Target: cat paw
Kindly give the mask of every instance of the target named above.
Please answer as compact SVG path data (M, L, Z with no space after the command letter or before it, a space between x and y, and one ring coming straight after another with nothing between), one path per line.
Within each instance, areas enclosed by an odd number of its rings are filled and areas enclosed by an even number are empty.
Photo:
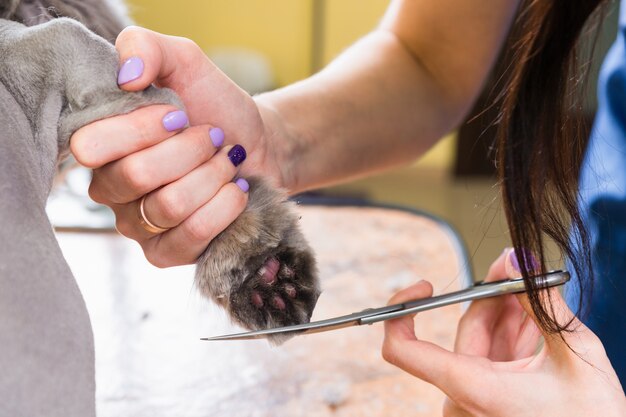
M320 292L315 284L312 257L307 253L298 252L291 250L285 250L270 256L264 260L259 268L248 275L239 286L234 288L230 296L230 309L238 321L245 323L245 326L254 329L261 329L300 324L309 322Z
M234 322L250 330L258 330L300 324L309 322L320 292L314 255L299 227L299 216L294 208L294 203L288 201L285 194L259 178L249 178L250 192L247 208L230 226L214 239L199 260L196 275L196 282L200 291L223 307ZM269 340L277 345L289 336L273 336Z

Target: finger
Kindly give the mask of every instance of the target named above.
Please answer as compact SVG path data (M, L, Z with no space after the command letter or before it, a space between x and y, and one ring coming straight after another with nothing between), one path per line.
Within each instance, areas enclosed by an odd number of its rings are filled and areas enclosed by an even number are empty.
M194 263L214 238L234 221L245 209L248 198L247 182L241 179L236 182L229 183L223 186L213 198L189 217L180 225L160 235L158 239L147 240L142 246L147 259L153 264L159 267L167 267Z
M415 335L413 319L415 315L408 315L396 319L385 321L385 336L382 351L385 360L426 381L437 385L437 375L443 374L442 369L438 369L453 354L428 342L419 341ZM426 298L432 296L433 290L432 285L427 281L421 281L393 295L389 301L389 305L397 304L412 300Z
M159 188L146 194L136 188L131 189L127 187L126 197L118 197L123 193L118 174L102 173L94 178L91 186L97 190L90 189L91 196L97 200L96 194L115 194L118 199L131 200L127 204L109 203L116 216L116 229L125 236L141 242L154 237L154 233L146 231L140 222L142 216L158 227L169 229L176 227L215 196L225 184L229 183L235 176L241 163L245 158L245 149L229 146L221 149L207 161L176 180L176 171L169 177L166 168L162 172L148 173L147 178L151 178L154 183L144 188L149 189ZM163 149L159 150L150 149L144 152L150 155L143 155L144 159L152 157L156 162L152 164L142 163L142 165L158 167L165 165L160 161L171 162L171 155L178 154L177 150L197 156L203 153L194 151L193 147L185 146L193 136L186 131L167 142L174 143L177 139L183 145L181 149L174 149L166 143L160 144ZM193 164L183 158L176 157L177 164ZM143 198L143 216L139 211L140 198ZM195 129L195 134L202 136L204 129ZM116 181L101 179L106 176L114 177ZM239 148L243 152L233 152ZM164 182L166 186L159 186Z
M233 153L233 149L244 149L241 147L237 148L230 146L222 149L214 156L203 164L179 179L164 186L147 195L144 206L146 215L153 223L166 228L172 228L179 225L194 212L213 198L222 187L236 176L240 161L230 157Z
M494 297L472 302L460 321L457 330L454 351L465 354L485 357L489 354L493 340L493 329L501 314L506 301L505 297ZM506 248L495 261L491 264L484 282L491 282L508 278L505 268L505 262L510 250Z
M130 113L97 121L81 128L72 135L70 143L71 151L79 163L90 168L100 168L106 164L161 142L174 135L188 123L187 117L185 113L170 105L155 105L138 109Z
M129 91L139 91L154 83L158 86L172 88L184 102L191 126L207 123L218 126L226 132L230 143L246 143L250 151L254 152L255 163L263 159L263 149L254 146L263 129L262 121L252 98L213 64L199 46L187 39L159 34L143 28L131 27L124 30L117 39L116 44L121 60L120 74L124 71L125 62L133 58L141 58L143 68L137 77L121 85L122 89Z
M485 399L479 384L472 383L477 374L484 378L489 378L493 375L488 372L491 363L487 360L471 357L450 352L436 345L429 342L418 340L414 331L413 316L406 316L384 322L385 334L382 351L383 358L390 363L419 378L438 387L456 403L471 406ZM422 281L398 293L391 298L388 304L395 304L426 297L432 296L432 285L426 281Z
M532 252L525 249L520 249L516 251L514 248L511 248L506 259L505 268L508 275L512 278L521 276L520 264L526 265L526 269L532 274L534 272L539 273L541 266ZM518 253L523 258L518 261Z
M400 291L392 296L388 302L388 305L399 304L408 301L430 297L432 296L433 290L432 284L427 281L423 280L407 288ZM415 338L413 320L415 314L399 317L397 321L399 328L403 328L408 338L411 334L414 340Z
M481 358L475 358L450 352L434 344L416 339L411 322L410 329L406 318L385 321L385 336L382 351L383 358L390 363L411 374L427 382L436 386L454 401L463 404L470 402L478 401L482 395L479 384L474 383L476 375L486 378L490 376L483 365L487 362Z
M389 305L404 303L404 302L409 301L425 298L432 296L433 290L432 284L429 281L421 280L415 284L402 290L395 294L389 299L388 304Z
M183 92L193 81L190 77L204 76L215 68L205 56L204 52L193 42L186 38L164 35L141 27L131 26L126 28L121 32L116 41L116 47L120 56L120 69L118 77L118 83L122 89L129 91L141 91L153 83L162 86L170 87L179 93Z
M496 260L491 264L486 276L483 282L490 282L499 281L505 279L510 278L506 266L507 259L512 249L506 247Z
M550 288L548 289L539 290L539 299L544 308L548 313L561 326L569 325L571 332L551 333L541 327L528 297L526 293L516 295L519 303L526 313L534 323L544 338L546 347L553 352L560 352L568 356L574 354L571 348L588 346L596 344L597 338L592 332L577 319L567 305L559 292L558 288ZM520 275L519 266L520 264L513 250L508 256L506 264L507 273L511 275ZM535 260L533 254L524 254L524 261L534 269L538 269L538 265Z
M137 26L129 26L120 33L116 40L116 45L120 58L120 69L118 75L118 83L122 89L129 91L139 91L144 89L154 82L168 77L176 70L177 62L172 49L165 46L170 37Z
M110 204L109 206L115 214L116 222L115 227L118 233L128 238L135 240L143 247L148 240L159 238L160 235L150 232L142 227L141 224L142 217L140 213L140 201L139 200L125 204Z
M208 126L204 125L190 128L169 139L108 164L94 171L94 175L90 188L90 195L95 201L105 204L123 204L133 201L163 185L179 179L212 157L217 149L210 138Z
M523 321L519 329L519 333L517 337L517 341L515 346L512 359L518 359L532 356L537 351L542 335L537 325L531 317L524 312Z

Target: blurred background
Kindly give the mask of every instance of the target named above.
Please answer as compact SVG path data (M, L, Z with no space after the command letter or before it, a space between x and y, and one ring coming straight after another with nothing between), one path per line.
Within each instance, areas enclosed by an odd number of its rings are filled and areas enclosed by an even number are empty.
M137 24L162 33L186 37L195 41L220 68L244 89L252 94L284 86L313 74L361 36L376 27L388 4L388 0L188 0L174 2L163 0L128 0L129 11ZM509 243L506 224L501 208L490 152L494 131L491 125L497 114L497 108L489 106L497 89L490 80L466 122L444 138L422 158L410 166L373 177L323 190L319 193L345 197L362 198L378 202L397 204L426 210L446 220L458 230L467 244L477 277L482 277L491 263ZM603 57L615 36L617 14L611 9L596 46L596 57ZM595 88L598 65L592 68L589 95L583 115L591 124L596 105ZM508 60L502 56L491 78L495 81Z

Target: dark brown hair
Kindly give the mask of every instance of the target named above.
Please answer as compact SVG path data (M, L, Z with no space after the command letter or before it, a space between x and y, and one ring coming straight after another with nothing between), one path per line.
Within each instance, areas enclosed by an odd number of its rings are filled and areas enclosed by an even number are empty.
M559 247L563 255L570 259L579 279L581 309L584 297L590 297L592 274L589 238L577 206L578 176L589 134L583 119L582 104L588 66L581 66L579 42L587 21L601 12L602 0L529 0L523 2L519 10L515 30L518 35L512 58L514 62L501 96L502 104L497 137L497 161L504 206L512 240L533 310L541 327L550 333L568 330L571 323L556 323L551 304L545 305L541 302L537 286L529 277L537 272L530 257L535 253L542 273L546 270L545 236L553 240Z

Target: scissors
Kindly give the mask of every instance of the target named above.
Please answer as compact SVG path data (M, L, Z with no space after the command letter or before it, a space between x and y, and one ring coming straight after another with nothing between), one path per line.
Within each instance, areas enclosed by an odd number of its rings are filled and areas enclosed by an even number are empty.
M392 319L453 304L508 294L520 293L525 291L525 285L522 278L517 278L487 283L482 282L465 289L424 299L415 300L393 305L377 308L371 308L351 314L319 321L255 331L203 338L200 340L211 341L238 340L258 339L280 334L285 335L293 334L298 335L316 333L339 329L347 327L364 325ZM543 289L563 285L570 279L570 274L562 269L548 272L544 275L539 275L531 277L539 288Z

